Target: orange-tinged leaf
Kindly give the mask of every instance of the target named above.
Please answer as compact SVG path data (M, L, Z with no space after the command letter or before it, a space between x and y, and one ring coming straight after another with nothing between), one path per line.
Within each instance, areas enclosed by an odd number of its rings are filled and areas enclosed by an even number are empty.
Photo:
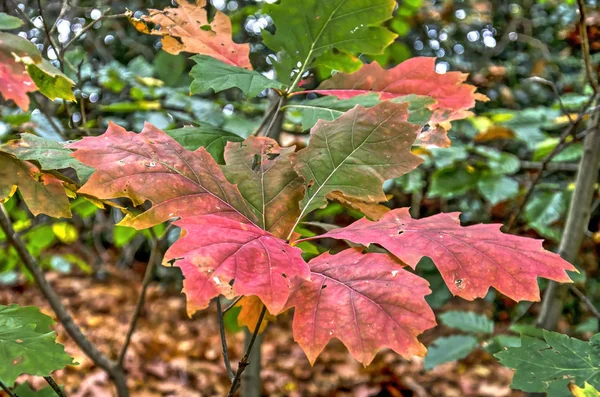
M239 326L246 326L250 332L254 332L260 316L260 314L264 305L257 296L244 296L235 306L240 307L240 311L238 314L237 321ZM259 328L259 333L262 333L270 321L275 321L276 316L271 315L267 310Z
M467 117L472 113L468 110L475 106L477 100L486 101L487 97L482 94L476 93L476 87L465 83L468 74L457 72L448 72L444 74L435 73L435 58L423 57L416 57L403 62L389 70L384 69L376 62L366 64L358 71L350 74L338 73L322 83L314 92L322 94L335 96L341 99L377 92L382 100L389 99L412 94L430 96L437 101L429 106L433 113L430 123L441 126L424 132L419 138L420 142L442 146L448 146L449 142L445 134L444 130L449 128L449 122Z
M41 173L39 169L34 166L30 163L20 161L11 155L0 151L0 202L12 196L17 187L33 216L43 213L53 217L71 217L69 202L62 181L49 174Z
M304 193L303 179L294 171L290 158L290 154L294 153L294 147L281 148L275 140L265 137L257 137L251 136L242 143L236 142L228 142L224 154L226 165L222 168L228 180L233 183L237 184L239 189L258 219L258 226L281 238L287 237L300 212L299 203Z
M363 254L360 249L347 249L336 255L325 253L309 262L311 273L310 280L296 279L287 307L295 307L293 326L294 339L299 343L312 365L332 337L340 339L348 349L352 356L365 365L369 364L380 349L388 347L407 358L426 355L426 348L417 339L418 335L436 324L434 314L423 297L431 292L427 281L403 269L403 264L387 254L371 253Z
M361 212L366 215L369 219L373 220L377 220L381 218L384 214L390 211L390 209L384 205L377 203L370 203L364 202L360 200L348 197L339 192L332 192L327 195L328 199L337 201L343 205Z
M432 259L452 293L469 300L485 296L491 286L516 301L524 300L536 301L540 299L537 276L561 282L571 282L565 270L576 271L574 267L556 254L543 249L541 240L501 233L499 224L481 224L464 227L460 225L458 213L444 213L421 219L412 219L407 208L389 211L380 221L372 222L364 218L347 227L332 230L321 236L347 240L364 245L375 243L381 245L410 266L414 268L424 255Z
M126 217L120 224L141 229L150 227L172 218L224 212L233 212L241 214L251 221L256 220L237 188L229 183L209 153L202 146L193 152L184 149L179 143L162 131L150 124L146 124L142 132L137 134L111 123L105 133L98 137L86 137L68 147L77 149L73 155L78 161L97 169L84 186L78 192L102 199L129 197L136 206L148 200L154 204L149 210L135 217Z
M164 264L174 260L185 276L183 292L187 295L189 314L207 307L211 299L221 294L230 298L240 295L257 295L271 313L278 313L284 306L288 297L290 281L295 277L309 278L308 266L302 258L300 249L291 247L284 241L261 229L236 213L221 213L217 215L207 215L195 217L186 217L174 223L186 231L165 253Z
M206 0L197 0L196 5L184 0L179 0L177 8L167 8L163 10L149 9L149 16L143 16L139 19L134 18L130 11L129 18L135 28L140 32L153 35L162 36L161 42L165 51L176 55L183 51L198 54L206 54L226 63L248 69L252 69L249 58L250 44L236 44L232 39L232 32L231 21L227 15L217 10L211 22L207 19ZM151 30L146 23L158 25Z

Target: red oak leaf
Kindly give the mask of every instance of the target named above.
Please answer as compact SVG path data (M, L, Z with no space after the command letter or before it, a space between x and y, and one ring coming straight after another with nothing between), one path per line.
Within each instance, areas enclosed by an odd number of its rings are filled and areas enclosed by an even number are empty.
M376 243L384 247L410 266L414 268L424 255L432 259L452 293L469 300L485 296L491 286L516 301L522 300L538 301L540 297L536 278L541 277L561 282L571 282L565 270L575 271L574 267L556 254L543 249L541 240L501 233L499 224L481 224L464 227L460 225L458 213L445 213L418 220L411 218L407 208L401 208L389 212L376 222L372 222L364 218L344 228L333 230L318 237L328 237L347 240L364 245Z
M185 277L184 290L188 298L190 312L206 307L211 299L219 294L249 294L258 296L273 314L283 307L289 294L289 282L294 276L308 277L308 268L301 257L301 251L291 247L282 240L259 228L254 217L236 186L228 182L217 164L205 148L201 147L193 152L187 150L162 131L147 123L139 135L111 123L106 133L98 137L87 137L69 147L77 149L73 156L96 170L79 192L105 199L128 196L136 205L148 200L154 204L149 210L135 217L128 217L121 223L139 229L149 227L175 217L183 218L175 224L184 229L183 237L176 242L165 255L165 261L176 260ZM234 279L233 287L229 284Z
M460 72L448 72L444 74L435 73L435 58L427 57L416 57L405 61L389 70L383 69L376 61L365 65L355 73L338 73L322 83L316 90L311 91L344 99L371 93L377 93L382 100L413 94L433 97L437 102L430 106L433 113L430 122L435 125L439 124L443 129L448 129L450 121L461 119L473 114L467 109L474 107L476 100L486 101L487 97L482 94L476 93L476 86L463 83L468 75ZM443 130L434 129L422 132L418 139L423 143L429 143L448 147L450 143Z
M188 314L206 308L212 298L221 294L230 297L241 295L257 295L271 313L279 313L288 299L290 280L297 276L304 278L309 278L309 270L301 255L301 249L291 247L284 241L257 227L238 214L230 213L186 218L174 223L186 231L182 235L165 254L164 263L175 260L185 276L184 288L188 301ZM229 283L234 280L232 287Z
M213 18L209 21L206 8L206 0L197 0L195 5L187 0L177 1L179 8L167 8L163 10L149 9L149 16L143 16L139 19L133 18L132 14L129 14L130 21L139 32L162 36L163 49L172 54L178 54L182 51L208 55L228 64L252 70L249 58L250 44L236 44L232 39L232 27L229 17L217 9ZM151 31L147 24L151 23L155 26Z
M424 356L427 350L417 339L418 334L436 325L434 314L424 298L430 291L427 281L403 269L403 264L387 254L372 253L362 254L360 249L347 249L336 255L325 253L309 262L311 273L310 281L296 279L287 307L295 307L293 326L294 337L306 354L312 365L330 340L335 337L341 340L355 358L366 366L380 349L388 347L407 358L415 355Z
M246 216L251 222L256 219L247 206L238 189L227 181L219 167L203 146L192 152L187 150L165 133L147 122L141 133L130 132L111 122L106 132L98 137L86 137L68 147L76 149L73 156L81 162L97 170L78 192L104 199L123 197L130 198L136 206L149 199L153 204L151 209L135 217L126 217L121 224L139 229L147 228L175 217L193 216L223 212L235 212Z

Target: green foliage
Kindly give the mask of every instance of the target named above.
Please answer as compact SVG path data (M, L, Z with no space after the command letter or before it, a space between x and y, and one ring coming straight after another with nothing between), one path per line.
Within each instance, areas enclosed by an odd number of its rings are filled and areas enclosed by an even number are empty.
M277 5L268 5L263 8L273 19L277 29L275 35L263 30L263 39L266 45L273 50L281 53L275 66L280 79L285 82L293 80L299 81L301 75L312 63L315 58L335 49L343 53L368 54L379 54L392 42L396 35L387 29L376 25L390 18L395 2L391 0L357 0L349 2L344 0L335 0L324 2L317 0L307 0L302 2L287 0Z
M73 359L65 353L63 346L55 342L56 336L54 332L50 330L49 326L54 323L51 318L41 313L37 307L20 307L16 305L0 306L0 360L3 364L0 368L0 379L11 388L19 375L24 373L32 375L47 376L53 371L74 364Z
M469 355L472 352L479 346L479 342L475 337L467 335L456 335L454 336L437 338L429 348L424 363L424 367L427 371L437 366L446 363L462 359Z
M283 89L284 85L278 81L270 79L258 72L226 64L214 58L204 55L197 55L191 58L197 63L191 70L190 74L194 79L189 87L192 94L202 93L212 88L216 92L222 91L230 88L237 87L249 98L253 98L266 89L271 88Z
M458 329L459 330L471 333L480 333L491 334L494 329L494 322L483 315L477 314L473 312L457 311L448 311L439 316L443 324L449 327Z
M505 352L501 352L495 355L503 365L516 370L511 387L528 392L547 392L550 397L569 396L568 384L572 382L579 386L583 387L585 381L596 388L600 388L600 334L596 334L589 342L580 340L555 332L543 331L543 340L523 335L521 339L521 346L509 348Z
M243 138L233 133L208 125L197 127L184 127L167 131L167 134L173 138L187 150L193 151L203 146L212 156L218 164L225 164L224 155L225 146L230 142L242 142Z
M16 29L22 26L24 23L21 19L7 14L3 12L0 12L0 30L11 30Z
M19 397L56 397L56 392L49 386L43 388L38 390L34 390L30 387L28 383L22 383L13 389L13 392Z

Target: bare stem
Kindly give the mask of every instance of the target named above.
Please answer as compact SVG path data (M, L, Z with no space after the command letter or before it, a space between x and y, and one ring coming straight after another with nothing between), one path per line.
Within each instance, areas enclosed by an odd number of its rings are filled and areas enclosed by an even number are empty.
M69 335L86 355L99 367L109 374L115 385L119 397L128 397L129 393L127 387L125 375L122 370L95 347L87 338L76 324L71 316L49 283L46 279L44 274L36 260L30 253L17 233L15 232L9 217L3 205L0 205L0 228L4 231L8 243L13 246L19 257L24 265L31 274L42 293L66 331Z
M54 391L59 397L66 397L66 395L63 391L57 384L51 376L44 376L44 378L46 381Z
M570 289L586 306L591 313L599 320L600 320L600 312L583 292L573 285L570 285Z
M0 383L0 388L10 397L18 397L15 393L8 388L1 380Z
M130 322L128 331L117 361L118 364L122 369L124 360L139 318L144 306L147 290L152 278L153 273L159 258L161 255L159 244L159 240L158 242L154 235L151 240L151 251L142 283L142 288L139 296L132 316Z
M240 385L241 376L244 371L249 364L249 357L253 346L259 333L260 326L266 313L266 306L263 307L251 338L249 342L246 350L243 356L238 365L238 368L234 378L227 396L232 397L239 387Z
M232 383L235 377L233 372L230 360L228 354L227 342L225 332L223 317L223 312L221 306L220 297L217 297L216 301L217 303L217 307L218 317L222 347L222 353L224 361L229 378Z

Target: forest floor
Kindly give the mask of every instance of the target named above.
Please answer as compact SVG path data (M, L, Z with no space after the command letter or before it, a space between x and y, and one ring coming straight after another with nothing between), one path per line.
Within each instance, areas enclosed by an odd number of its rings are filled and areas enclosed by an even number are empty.
M351 358L342 344L336 340L330 343L312 368L299 346L293 341L290 316L283 315L267 328L263 345L263 394L269 396L427 396L438 397L487 396L492 397L523 396L509 387L513 371L502 367L490 354L480 351L459 362L446 364L429 371L423 371L423 359L415 358L409 361L388 350L379 353L368 369ZM176 290L153 283L149 289L145 307L126 357L126 367L132 395L148 397L161 396L225 396L229 387L229 382L223 363L215 306L196 314L191 320L186 314L185 297ZM102 282L88 275L47 273L47 277L89 339L111 358L115 358L121 348L138 295L142 276L137 271L109 268ZM56 372L54 377L59 384L64 385L69 397L109 397L114 393L108 377L88 359L69 338L62 327L57 325L58 340L79 364ZM54 316L38 289L32 284L0 289L0 304L36 305L45 313ZM228 333L230 355L235 366L242 353L243 332ZM449 333L441 327L436 327L419 338L427 345L437 337ZM28 381L34 389L46 386L43 378L23 375L18 381ZM476 302L455 302L453 308L480 308L488 303L480 300Z

